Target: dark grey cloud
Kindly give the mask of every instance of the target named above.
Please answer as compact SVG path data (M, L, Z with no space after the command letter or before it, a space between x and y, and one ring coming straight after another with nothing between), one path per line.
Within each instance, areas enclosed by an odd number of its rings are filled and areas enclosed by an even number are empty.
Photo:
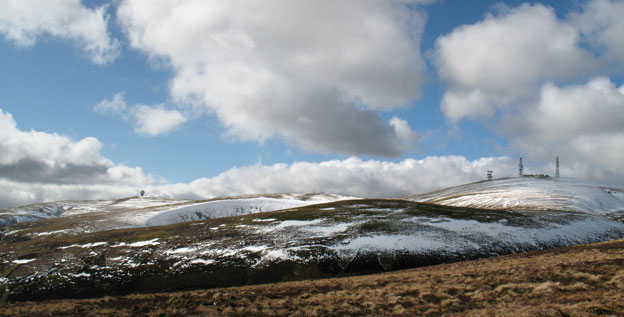
M342 98L334 93L319 94L298 100L293 100L290 104L293 109L284 115L283 120L277 120L271 112L267 113L256 112L255 114L259 120L265 120L272 123L286 141L303 149L325 153L339 150L343 153L354 155L370 154L385 157L395 157L412 147L417 140L417 135L410 130L411 136L399 136L395 127L382 120L376 111L361 109L347 102L339 102Z
M101 144L96 138L86 138L76 141L61 135L35 131L21 131L12 116L0 109L0 208L23 204L65 199L87 199L121 197L136 194L138 189L158 182L139 168L132 168L122 165L117 165L100 155Z
M68 184L100 183L108 178L107 172L110 166L100 164L88 165L84 165L72 163L68 163L61 165L56 164L51 166L44 162L33 159L23 159L11 164L0 164L0 178L4 178L11 181L31 183Z

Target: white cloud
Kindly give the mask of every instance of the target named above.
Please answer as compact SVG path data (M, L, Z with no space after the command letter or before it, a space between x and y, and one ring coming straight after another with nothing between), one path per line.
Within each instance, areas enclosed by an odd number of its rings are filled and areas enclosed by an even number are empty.
M624 96L608 78L600 77L590 80L586 85L574 85L561 88L552 84L544 85L541 91L540 101L536 109L530 109L534 115L527 117L534 127L532 131L544 135L541 139L549 143L567 139L573 136L601 133L608 133L624 131Z
M451 89L444 94L441 104L442 109L446 116L454 122L458 121L464 117L475 118L492 117L495 111L493 106L487 95L478 89L456 89L458 90Z
M580 46L580 31L568 23L558 19L553 9L539 4L524 4L519 7L507 10L498 15L488 14L485 19L473 25L459 26L450 33L437 39L435 43L435 61L441 77L450 87L450 91L445 94L441 108L451 120L457 121L465 117L478 117L489 116L499 108L512 107L517 100L524 97L546 80L565 80L579 78L598 69L598 63L591 53Z
M134 131L139 134L147 136L155 136L168 133L176 128L186 122L187 118L183 113L177 110L167 109L162 105L158 105L150 106L138 104L128 108L123 93L116 93L111 100L105 99L100 102L93 107L94 112L105 114L113 114L118 116L125 120L132 120L135 126Z
M573 12L563 19L557 18L553 9L539 4L524 4L516 8L505 8L497 15L489 14L476 24L457 27L452 32L437 39L433 55L441 77L448 86L441 105L443 111L452 123L464 118L477 119L486 118L508 142L508 150L525 155L534 160L552 162L557 154L563 159L562 172L565 176L622 184L624 169L619 163L624 159L624 152L621 147L624 142L624 86L618 88L607 76L620 73L624 70L624 41L621 35L624 31L624 23L621 17L624 12L624 3L620 1L592 0L586 3L579 12Z
M0 207L5 207L52 200L118 198L137 194L140 189L146 189L150 194L178 198L211 198L221 196L274 192L309 192L314 190L363 197L395 197L424 192L484 179L486 170L493 170L495 177L514 175L516 171L516 160L508 157L483 158L471 161L462 156L432 156L421 160L409 159L393 162L352 158L319 162L296 162L291 164L257 165L232 168L212 178L200 178L189 183L169 184L144 173L141 168L115 164L100 155L101 144L96 138L90 138L74 141L64 136L34 131L21 131L9 113L0 112L0 150L4 154L0 159ZM570 147L581 153L585 153L595 160L604 160L614 168L606 169L561 154L563 176L579 176L592 180L606 179L621 185L622 172L617 163L623 160L624 134L616 125L623 112L622 93L603 78L587 85L562 88L553 86L544 90L544 100L558 100L563 103L573 100L583 100L569 109L580 116L595 103L608 102L596 110L615 117L601 128L595 125L590 139L586 134L566 140L566 135L550 142L541 143L540 136L548 127L546 121L557 122L557 116L549 114L547 102L536 106L546 118L544 122L538 120L532 121L526 139L535 143L527 143L526 147L546 148L552 145L553 151ZM552 171L552 166L538 166L528 172L547 173ZM400 131L404 122L394 120L393 125Z
M593 46L599 48L605 55L610 67L614 67L618 70L621 70L624 63L624 2L616 0L593 0L586 3L582 12L571 14L570 19L571 23L579 27L583 34L586 40L590 42Z
M381 119L377 111L405 105L419 95L423 65L419 47L425 19L423 13L398 1L375 0L361 1L262 1L179 1L159 2L139 0L124 0L118 8L117 16L122 23L132 47L144 52L151 58L166 61L175 72L170 86L172 97L179 103L192 104L197 111L213 113L222 121L230 134L241 139L262 141L277 136L301 148L312 151L393 156L401 154L406 143L392 126Z
M18 129L16 123L11 115L0 110L0 146L2 154L0 157L0 164L6 165L16 163L23 160L35 160L50 165L84 164L93 165L107 165L111 163L98 155L101 145L98 140L91 138L86 138L79 141L75 142L64 136L35 131L22 131Z
M299 162L291 164L257 165L233 168L211 178L201 178L187 184L169 184L144 173L142 169L115 164L100 154L101 143L95 137L74 141L64 136L35 131L20 131L11 115L0 110L0 150L3 154L0 158L0 208L46 201L77 199L105 199L125 197L137 194L140 189L146 189L150 194L181 198L209 198L220 196L273 192L308 192L321 189L329 193L337 193L365 197L394 197L423 192L477 180L484 179L486 170L493 170L497 177L513 174L516 162L506 157L486 158L472 161L460 156L428 157L422 160L407 159L397 163L373 160L365 161L355 157L316 163L310 162ZM394 121L400 131L401 121Z
M159 106L152 107L144 105L138 105L133 107L132 111L135 118L137 127L134 129L137 133L149 136L154 136L164 134L174 129L186 121L186 117L180 112L176 110L169 110Z
M394 130L399 139L402 143L398 147L404 149L402 150L407 151L415 146L419 142L421 138L419 134L415 133L410 127L407 121L402 119L395 116L389 122L390 125Z
M619 183L624 176L624 169L621 164L624 160L624 85L618 89L608 78L598 77L583 85L575 85L560 87L553 84L547 84L543 86L538 102L527 106L521 111L504 119L501 125L506 127L504 131L509 138L512 147L525 152L530 156L541 159L558 155L567 162L570 169L568 176Z
M94 112L103 113L105 114L108 113L125 116L125 112L127 108L126 102L123 93L116 93L113 98L114 99L109 100L105 99L100 102L93 107Z
M115 164L100 154L101 144L97 139L90 137L75 141L65 136L36 131L21 131L12 116L0 110L0 170L0 207L62 199L87 199L120 197L136 194L137 190L146 185L159 183L154 178L146 174L140 169Z
M326 192L364 197L396 197L425 192L460 184L485 179L487 170L493 170L496 177L512 175L515 171L515 161L505 157L487 158L471 161L461 156L445 156L441 157L428 157L422 160L407 159L397 163L373 160L365 161L354 157L343 160L335 160L317 163L307 162L299 162L291 164L257 165L231 169L211 178L202 178L187 184L174 184L150 188L150 192L166 196L183 197L207 197L276 192L307 192L322 190Z
M57 37L75 42L84 50L95 64L104 64L110 62L116 58L119 53L119 46L117 40L110 38L107 31L108 17L106 13L106 6L90 9L81 4L81 0L31 0L27 1L19 0L5 0L0 2L0 32L9 40L21 46L33 46L37 38L46 35Z

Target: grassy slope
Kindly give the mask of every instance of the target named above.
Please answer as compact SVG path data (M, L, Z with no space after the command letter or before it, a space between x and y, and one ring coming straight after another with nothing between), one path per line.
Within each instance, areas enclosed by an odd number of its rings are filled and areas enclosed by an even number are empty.
M439 315L443 314L472 315L582 316L593 315L624 315L624 240L607 242L433 266L381 274L345 278L281 283L230 288L80 300L28 302L0 306L0 316L19 315L96 315L109 314L122 315L265 315L346 315Z

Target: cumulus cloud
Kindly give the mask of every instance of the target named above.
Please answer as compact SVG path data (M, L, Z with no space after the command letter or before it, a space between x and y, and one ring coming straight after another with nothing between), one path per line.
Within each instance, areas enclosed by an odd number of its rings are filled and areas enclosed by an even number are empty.
M123 0L116 12L132 47L168 64L175 71L170 86L171 96L180 104L188 104L201 113L214 113L222 122L230 134L240 139L261 141L277 136L296 146L310 151L393 156L400 155L411 141L402 138L414 134L381 119L377 111L403 106L419 96L423 64L419 47L425 19L424 13L415 8L408 8L404 1L371 0L367 1L265 1L260 4L255 1L179 1L159 2L139 0Z
M127 106L123 93L116 93L112 99L104 99L93 107L93 111L99 113L116 115L125 120L132 120L135 126L134 131L140 135L149 136L155 136L165 134L173 130L183 124L187 119L186 115L179 111L174 109L168 109L161 105L157 105L151 106L138 104L130 107Z
M397 197L429 191L469 182L485 179L487 170L493 170L496 177L512 175L515 171L515 161L505 157L484 158L471 161L462 156L442 156L440 157L428 157L421 160L407 159L397 163L373 160L364 160L354 157L343 160L334 160L317 163L309 162L299 162L291 164L257 165L231 169L214 177L198 179L188 184L176 184L160 186L149 190L161 195L179 197L207 197L276 192L310 192L314 190L360 197Z
M152 136L164 134L184 123L186 120L185 116L180 112L176 110L168 110L160 106L152 107L144 105L138 105L133 108L133 115L135 115L137 127L134 129L137 133L149 136Z
M496 176L511 175L515 169L515 161L505 157L483 158L472 162L461 156L428 157L422 160L406 159L398 163L354 158L321 162L297 162L292 164L256 165L233 168L211 178L201 178L187 184L168 184L145 173L141 168L115 164L100 154L101 143L96 138L86 138L76 141L62 135L20 130L12 116L0 110L0 150L3 154L0 158L0 208L47 201L120 198L138 194L139 189L146 189L150 194L178 198L211 198L221 196L274 192L309 192L314 190L363 197L394 197L423 192L477 180L484 179L486 170L493 170ZM403 122L394 120L396 126L401 126Z
M516 8L505 10L497 15L489 14L481 21L475 24L458 27L448 34L436 39L434 56L441 78L448 84L450 89L443 98L442 109L451 120L457 121L465 117L473 118L489 116L499 108L505 108L535 88L544 80L564 80L582 77L598 68L597 62L590 52L580 46L580 31L564 21L558 19L553 9L539 4L525 4Z
M593 46L599 48L608 62L610 67L615 67L620 71L624 62L624 24L624 2L615 0L594 0L586 3L582 12L571 14L570 19L571 23L577 26L582 32L586 40L590 42Z
M101 145L97 139L91 138L86 138L76 142L71 141L69 138L55 134L50 134L42 132L34 131L25 132L18 129L15 121L11 115L0 110L0 145L3 154L0 158L0 164L7 165L15 164L20 161L32 159L46 164L59 166L70 164L106 165L111 163L99 156L99 152Z
M63 184L41 183L31 183L10 181L0 177L0 209L44 202L70 200L114 199L138 195L139 190L145 186L136 186L120 183L115 185L107 184Z
M399 137L400 142L401 141L400 147L406 151L412 148L416 144L421 140L421 136L413 131L410 127L407 121L402 119L395 116L389 121L390 127L391 125L395 132Z
M96 112L106 114L114 114L124 116L124 112L126 111L127 107L125 99L123 93L116 93L111 100L105 99L100 102L93 107L93 110Z
M9 40L20 46L32 46L40 36L47 35L69 40L79 45L96 64L105 64L115 59L119 53L119 46L117 40L111 38L107 32L108 18L106 11L106 5L91 9L83 5L80 0L59 0L55 1L39 0L24 1L20 0L6 0L0 2L0 32Z
M141 168L133 168L116 164L100 155L101 144L97 139L90 137L75 141L65 136L36 131L21 131L12 116L0 109L0 179L0 207L60 199L89 199L130 195L135 193L138 187L159 183L153 177L144 173Z
M608 76L620 74L624 69L624 42L621 35L624 31L624 23L621 18L624 13L623 1L592 0L585 3L578 12L573 12L559 19L553 9L540 4L524 4L515 8L505 8L496 14L488 14L476 24L460 26L436 40L433 56L441 78L448 86L440 106L452 123L464 119L489 119L499 134L507 139L510 150L540 161L553 161L556 154L562 158L562 173L568 176L620 184L624 171L620 165L624 152L620 150L624 140L624 108L622 102L623 87L617 88Z
M553 8L538 4L524 4L515 8L507 8L496 14L489 13L478 23L458 27L448 34L440 37L435 41L434 60L442 79L450 87L443 97L442 109L448 118L455 122L465 118L477 118L492 117L495 113L512 111L534 101L541 86L549 82L560 83L583 80L599 75L609 75L624 70L624 22L621 18L624 13L624 2L611 0L592 0L585 3L580 12L573 12L563 19L558 19Z
M552 84L547 84L542 87L539 99L535 104L529 105L517 115L510 116L504 119L502 125L507 127L504 132L510 137L512 147L522 150L532 157L543 158L557 154L566 160L569 176L620 183L624 173L621 163L624 159L624 85L619 88L610 80L604 77L597 77L582 85L559 86Z

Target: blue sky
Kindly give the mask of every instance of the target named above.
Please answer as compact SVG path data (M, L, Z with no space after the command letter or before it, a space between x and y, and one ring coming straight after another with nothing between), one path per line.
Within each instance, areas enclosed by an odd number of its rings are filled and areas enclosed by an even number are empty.
M123 196L143 187L158 195L195 198L268 191L305 191L319 186L346 194L365 196L397 196L481 179L487 169L495 169L495 176L512 175L519 155L534 172L549 173L556 155L562 156L562 169L568 176L621 185L624 169L615 162L624 158L624 80L623 3L609 0L524 2L518 1L385 1L303 2L269 1L259 6L252 1L234 1L229 4L207 1L171 3L138 0L104 1L65 0L54 4L37 1L6 1L0 4L0 107L3 118L5 159L0 162L0 186L12 189L0 197L0 207L46 200ZM90 140L80 154L64 155L83 140ZM30 176L34 166L45 179Z

